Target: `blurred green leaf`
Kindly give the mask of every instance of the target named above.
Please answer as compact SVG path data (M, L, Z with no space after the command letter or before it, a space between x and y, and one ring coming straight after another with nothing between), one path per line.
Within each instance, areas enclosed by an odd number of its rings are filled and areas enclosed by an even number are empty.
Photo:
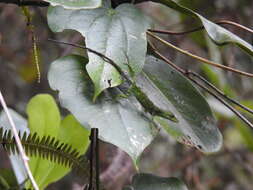
M9 189L10 187L8 183L4 177L3 177L1 173L0 174L0 188L3 189Z
M221 70L219 69L206 64L202 64L201 67L201 68L209 81L217 87L223 89L223 87L226 83L226 80L224 76L223 70ZM205 39L208 50L210 60L214 61L214 62L222 64L222 60L221 53L220 49L206 36L208 35L204 35L207 37Z
M247 146L249 150L253 152L253 133L252 129L247 126L244 125L238 118L234 118L233 120L237 129L239 132L245 145ZM245 100L243 101L239 102L250 109L253 109L253 102L249 100L250 101ZM244 110L240 108L239 108L241 112L242 112L252 119L253 119L253 118L252 114L250 114Z
M55 6L59 5L65 8L66 9L92 9L100 7L102 4L102 0L44 0L48 2L53 6Z
M236 127L240 134L245 145L246 145L249 150L253 152L253 134L252 129L247 126L244 125L240 120L236 118L235 120L234 118L234 122Z
M243 40L236 35L232 33L224 28L210 21L192 10L182 6L172 0L152 0L155 2L163 4L171 8L189 16L192 17L198 18L202 23L210 38L216 43L220 45L223 45L228 43L232 43L237 45L248 53L252 56L253 54L253 46L247 42Z
M18 187L18 183L17 183L15 175L12 169L8 169L2 168L0 170L0 188L4 190L13 189L17 187Z
M136 174L133 178L131 186L129 187L124 188L124 190L186 190L188 189L184 183L180 180L174 177L167 178L165 177L159 177L151 174L139 173L141 174Z

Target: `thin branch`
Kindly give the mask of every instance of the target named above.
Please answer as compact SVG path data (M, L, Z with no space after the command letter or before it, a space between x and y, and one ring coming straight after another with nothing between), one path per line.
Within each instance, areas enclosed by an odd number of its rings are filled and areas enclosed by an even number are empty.
M99 184L100 186L99 177L99 146L98 133L98 129L96 128L92 128L91 130L90 139L91 143L90 148L90 177L89 181L88 190L99 190ZM95 185L93 184L93 180L95 180ZM85 190L87 189L87 185L84 189ZM95 176L94 173L94 168L95 170Z
M163 34L174 35L183 35L188 34L190 33L199 31L205 29L204 26L199 26L201 27L198 27L185 31L178 32L166 30L161 30L149 29L150 32ZM226 25L226 24L238 27L239 28L248 32L253 33L253 30L237 23L231 21L225 20L220 20L214 23L221 25Z
M202 26L197 28L196 28L185 31L178 32L166 30L154 29L149 29L148 31L152 32L153 33L165 34L170 35L183 35L199 31L199 30L203 30L205 28Z
M232 21L226 20L220 20L216 23L219 24L226 24L234 26L246 31L251 32L249 33L253 33L253 30L242 25Z
M0 0L0 3L10 4L14 4L20 6L35 6L42 7L46 7L50 5L48 2L33 0Z
M250 127L253 128L253 124L239 112L219 96L218 96L208 88L202 84L197 81L189 75L189 71L187 71L177 66L173 63L167 58L160 53L154 46L152 43L150 43L151 47L156 55L166 62L168 64L178 71L184 75L193 82L208 93L214 97L218 100L229 109L236 115L246 124ZM221 96L223 97L222 94Z
M96 152L96 168L95 166L96 170L96 190L99 190L100 184L100 178L99 180L100 171L99 156L99 137L98 139L99 132L98 128L95 128L95 138L96 142L95 140L96 144L95 142L96 146L96 150L95 148Z
M253 110L243 105L237 101L229 97L216 87L211 83L208 81L203 77L195 72L191 71L187 71L188 74L192 74L193 76L197 78L203 82L208 86L211 88L216 92L222 96L229 101L243 109L248 112L252 114L253 114Z
M216 95L216 94L211 91L206 87L200 83L189 76L188 78L204 90L214 97L218 100L229 109L236 115L246 124L250 127L253 128L253 124L238 111L229 104L224 100L220 97ZM188 74L186 73L185 73L186 75Z
M222 65L206 59L202 57L195 55L176 46L170 43L155 35L150 32L147 32L147 34L156 39L162 43L180 52L197 60L203 63L217 67L221 69L227 70L238 74L253 78L253 74L242 71L226 66Z
M93 184L94 166L94 158L93 160L94 154L94 131L95 133L94 129L91 129L91 133L89 139L90 137L90 177L89 181L88 190L94 190Z
M39 190L38 186L33 176L28 163L29 159L24 150L20 139L14 122L9 112L3 96L0 90L0 101L3 108L6 114L10 124L11 125L13 134L19 151L25 167L26 171L31 182L35 190Z
M132 83L130 82L128 77L115 62L108 57L103 54L92 49L85 46L72 43L60 41L52 39L48 39L48 41L52 42L59 43L67 45L71 45L71 46L84 49L88 51L89 52L93 53L97 55L101 58L106 62L107 62L113 66L115 67L115 68L120 74L122 76L129 82Z

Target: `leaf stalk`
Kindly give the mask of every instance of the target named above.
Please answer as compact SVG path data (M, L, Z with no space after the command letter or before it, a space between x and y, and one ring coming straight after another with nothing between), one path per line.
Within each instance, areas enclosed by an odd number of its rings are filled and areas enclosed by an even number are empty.
M226 66L222 65L206 59L202 57L198 56L180 48L168 42L148 31L147 30L147 34L155 39L159 41L165 45L170 47L180 52L181 53L191 57L203 63L214 66L214 67L218 67L218 68L230 71L244 76L251 77L253 78L253 74L251 73L246 72L242 71Z

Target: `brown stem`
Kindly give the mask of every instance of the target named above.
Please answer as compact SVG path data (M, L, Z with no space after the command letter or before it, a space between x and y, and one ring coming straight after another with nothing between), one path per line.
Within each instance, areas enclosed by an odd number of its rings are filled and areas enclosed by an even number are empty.
M19 6L33 6L46 7L50 5L48 2L41 1L35 0L0 0L0 3L11 4L15 4Z
M199 31L204 29L204 26L199 26L201 27L198 27L185 31L178 32L166 30L159 30L153 29L149 29L150 32L163 34L174 35L183 35L188 34L190 33ZM232 21L224 20L220 20L214 23L217 23L215 24L224 25L230 25L235 26L239 28L248 32L253 33L253 30L244 26L239 24Z
M170 47L180 52L181 53L191 57L194 59L198 60L201 63L207 64L218 68L232 72L245 76L253 78L253 74L251 73L246 72L239 70L238 70L234 68L219 64L207 59L191 53L176 46L168 42L148 31L147 30L147 34L153 38L159 41L165 45Z
M190 74L202 81L204 83L211 88L220 95L222 96L229 101L243 109L248 112L252 114L253 114L253 110L243 105L237 101L229 97L220 90L218 88L208 81L203 77L200 75L192 71L188 71L188 74Z

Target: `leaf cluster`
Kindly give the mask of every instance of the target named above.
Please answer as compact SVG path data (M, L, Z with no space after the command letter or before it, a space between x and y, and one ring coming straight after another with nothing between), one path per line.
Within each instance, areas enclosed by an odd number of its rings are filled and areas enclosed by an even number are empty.
M60 142L60 141L53 137L48 136L44 136L41 138L35 133L27 134L25 131L22 136L20 132L19 134L22 144L26 152L29 156L33 156L43 158L62 165L69 168L72 168L79 173L83 175L83 174L88 175L87 170L88 172L89 162L86 157L79 155L79 152L71 147L71 146L65 143ZM13 136L11 130L3 130L3 128L0 128L0 143L6 151L10 154L18 154L18 148L16 144Z

